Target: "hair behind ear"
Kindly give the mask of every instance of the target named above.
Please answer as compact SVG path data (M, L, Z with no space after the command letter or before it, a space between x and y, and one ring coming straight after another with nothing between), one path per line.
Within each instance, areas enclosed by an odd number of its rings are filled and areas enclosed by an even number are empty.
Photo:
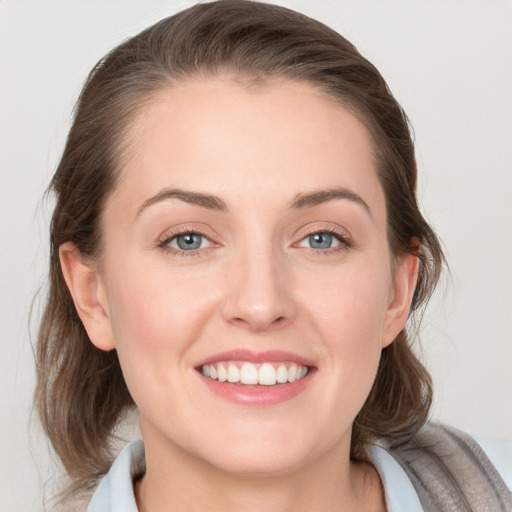
M365 403L354 421L351 458L365 460L367 456L364 447L367 442L373 438L387 438L392 446L399 444L410 439L427 420L433 397L432 378L423 365L416 356L409 345L406 334L403 330L392 343L383 349L375 382Z
M37 368L37 382L34 400L38 410L42 425L69 476L74 480L64 495L64 499L76 492L93 486L98 478L104 475L112 461L109 439L124 410L134 405L125 383L116 350L106 351L98 349L92 344L76 309L64 279L57 250L53 250L50 259L50 273L49 296L40 327L36 354Z

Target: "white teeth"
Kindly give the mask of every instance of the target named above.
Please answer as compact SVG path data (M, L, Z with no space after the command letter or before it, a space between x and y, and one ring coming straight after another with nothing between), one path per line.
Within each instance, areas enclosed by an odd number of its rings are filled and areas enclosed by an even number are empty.
M242 365L240 372L240 382L243 384L258 384L258 369L252 364L247 362Z
M240 371L236 365L231 364L228 366L227 381L231 383L236 383L240 381Z
M226 368L222 365L219 365L217 368L217 377L220 383L221 382L225 382L227 379L227 372Z
M297 378L297 365L295 364L293 364L289 367L288 372L288 382L293 383Z
M288 379L288 371L285 365L281 364L278 368L276 374L276 381L279 383L286 383Z
M276 370L272 365L268 363L264 363L261 367L259 371L258 378L258 383L261 385L272 385L276 384Z
M240 368L237 364L229 363L218 363L202 366L201 370L204 376L220 382L239 383L249 385L256 385L271 386L277 384L292 383L305 377L308 373L308 367L294 363L287 365L283 363L278 365L271 363L263 363L258 368L255 364L248 362L244 362Z

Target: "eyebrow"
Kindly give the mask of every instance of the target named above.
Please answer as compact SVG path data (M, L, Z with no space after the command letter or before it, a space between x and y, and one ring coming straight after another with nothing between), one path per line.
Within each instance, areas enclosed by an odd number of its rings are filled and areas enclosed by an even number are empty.
M346 199L362 206L373 220L372 212L369 206L360 195L346 188L335 188L333 189L321 190L304 194L297 194L290 204L290 208L297 209L311 207L336 199Z
M160 191L155 195L145 200L139 208L138 208L136 216L140 216L141 212L150 206L163 201L174 198L179 199L187 203L197 205L209 209L220 211L227 211L228 209L224 201L218 197L213 195L179 189L169 189L167 188Z
M187 203L197 205L205 208L225 212L229 211L226 204L221 198L214 195L178 189L172 189L166 188L144 201L137 211L136 216L139 216L146 208L159 202L174 198L179 199ZM303 193L297 194L293 200L289 203L289 208L298 209L312 207L336 199L346 199L361 205L373 219L371 210L367 203L357 193L345 188L336 188L334 189L321 190L308 193Z

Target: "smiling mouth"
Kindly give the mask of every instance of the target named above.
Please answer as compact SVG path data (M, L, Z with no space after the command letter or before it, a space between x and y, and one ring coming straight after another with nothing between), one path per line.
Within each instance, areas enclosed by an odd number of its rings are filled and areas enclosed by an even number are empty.
M238 361L231 362L219 362L201 365L200 370L204 377L220 382L224 382L242 385L250 385L273 386L283 384L292 383L302 379L307 375L310 369L308 366L289 362L283 362L275 363L267 362L260 364L255 364L250 362Z

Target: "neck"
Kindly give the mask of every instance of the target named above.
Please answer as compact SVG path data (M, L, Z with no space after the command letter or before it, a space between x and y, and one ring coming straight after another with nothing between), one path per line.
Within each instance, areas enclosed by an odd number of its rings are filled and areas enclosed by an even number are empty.
M146 443L147 474L136 484L135 491L139 512L151 512L170 511L177 512L211 510L226 512L235 510L245 512L268 510L275 512L309 512L316 509L324 512L355 511L385 512L384 497L378 474L369 464L350 462L347 451L341 450L337 453L331 452L287 473L268 475L242 475L220 470L172 446L169 451L152 450L151 443Z

